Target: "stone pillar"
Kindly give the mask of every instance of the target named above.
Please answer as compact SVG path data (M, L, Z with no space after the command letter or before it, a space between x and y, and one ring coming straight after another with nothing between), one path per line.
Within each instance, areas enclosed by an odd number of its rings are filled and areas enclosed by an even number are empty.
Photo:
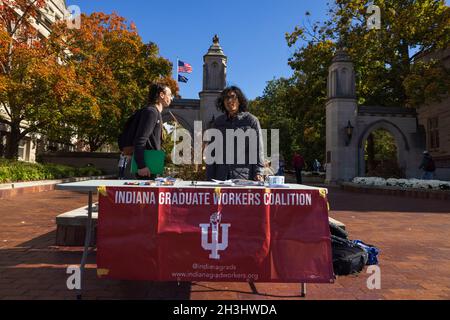
M207 53L204 57L203 74L203 90L199 93L200 99L200 117L203 123L203 129L206 129L213 118L217 118L221 113L216 108L216 102L217 98L226 85L227 58L224 54L222 49L219 43L219 39L216 34L213 40L213 44L209 49Z
M355 88L355 74L353 64L349 57L344 50L338 50L329 69L328 82L328 100L326 106L326 152L327 174L326 179L328 183L336 183L342 181L348 181L357 176L357 139L358 135L357 128L357 104ZM353 128L352 139L348 140L347 129L349 122Z

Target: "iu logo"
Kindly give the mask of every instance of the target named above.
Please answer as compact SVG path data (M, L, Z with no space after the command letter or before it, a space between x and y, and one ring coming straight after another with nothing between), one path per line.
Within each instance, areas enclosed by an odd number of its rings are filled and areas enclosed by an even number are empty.
M218 212L211 215L210 220L210 224L200 224L202 231L201 240L202 248L212 252L209 256L210 259L219 260L220 258L219 251L224 251L228 246L228 230L232 224L221 224L221 218L222 216L220 212ZM212 226L212 239L211 243L208 242L209 230ZM219 227L221 227L221 240L223 241L219 242Z

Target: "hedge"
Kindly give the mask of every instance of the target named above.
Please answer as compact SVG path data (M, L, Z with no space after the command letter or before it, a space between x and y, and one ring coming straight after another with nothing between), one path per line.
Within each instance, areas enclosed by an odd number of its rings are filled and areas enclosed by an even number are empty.
M102 175L102 171L93 167L88 167L78 168L62 165L52 164L29 163L18 161L13 161L4 159L0 159L0 183L23 182L28 181L49 180L67 178L75 177L94 176Z

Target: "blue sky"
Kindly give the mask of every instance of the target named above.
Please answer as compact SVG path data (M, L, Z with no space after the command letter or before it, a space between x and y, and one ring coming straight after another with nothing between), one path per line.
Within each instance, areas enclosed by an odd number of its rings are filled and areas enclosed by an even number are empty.
M202 75L203 57L212 43L213 36L217 33L220 38L220 43L228 59L227 84L240 86L248 97L252 99L262 94L267 82L275 77L289 76L293 73L286 62L295 50L288 47L284 38L285 32L292 32L296 25L301 25L305 20L305 11L311 12L311 20L326 19L327 0L230 0L226 1L198 0L186 1L174 0L170 1L138 0L68 0L66 5L78 5L83 13L99 11L107 13L115 12L135 23L144 42L153 41L159 46L161 55L175 63L177 58L193 65L194 73L187 75L190 81L186 84L180 83L180 93L183 98L197 98L202 88Z

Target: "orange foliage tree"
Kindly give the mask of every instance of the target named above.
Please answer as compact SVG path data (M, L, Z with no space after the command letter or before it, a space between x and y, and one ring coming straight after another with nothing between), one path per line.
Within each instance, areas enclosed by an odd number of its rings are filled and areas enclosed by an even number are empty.
M4 153L7 158L17 159L19 142L28 135L43 134L51 140L70 142L73 136L88 145L91 151L96 151L107 142L113 144L125 121L135 110L145 105L149 84L154 81L164 81L170 83L173 90L177 91L176 82L170 79L172 66L169 61L159 56L158 47L152 43L145 44L138 34L135 26L116 14L95 13L81 16L81 24L79 29L69 28L65 20L55 23L48 38L39 35L35 22L45 7L46 0L5 0L0 2L0 123L4 123L10 128Z
M40 37L34 23L45 4L45 0L2 0L0 4L0 122L9 126L10 131L7 137L6 149L3 154L8 158L13 159L18 158L18 146L21 139L30 134L41 133L56 127L60 127L65 113L69 113L74 101L71 88L77 89L75 69L68 65L64 65L58 62L56 53L50 49L46 37ZM75 94L79 99L82 95Z
M60 57L66 65L72 65L75 69L81 83L90 97L89 105L80 105L80 109L67 118L73 127L78 138L84 141L91 151L96 151L106 143L113 144L117 141L117 137L127 119L133 112L146 104L149 84L154 81L168 81L175 84L174 90L177 91L176 82L170 81L172 66L169 61L159 56L157 47L154 43L144 44L134 24L115 14L94 13L90 15L81 15L81 29L70 29L63 23L58 24L54 29L50 39L54 48L60 52Z

